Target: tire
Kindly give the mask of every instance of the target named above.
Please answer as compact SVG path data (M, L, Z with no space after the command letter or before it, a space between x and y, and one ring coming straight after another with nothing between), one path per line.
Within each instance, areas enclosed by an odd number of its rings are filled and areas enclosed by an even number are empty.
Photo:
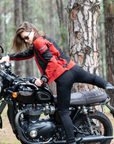
M94 131L94 135L100 135L109 136L113 136L113 128L111 123L107 116L102 113L98 111L97 111L93 114L89 114L89 117ZM88 132L88 134L90 133L90 129L89 129L87 120L85 115L81 114L78 118L78 119L74 121L74 125L80 130L84 132ZM110 144L111 140L105 140L101 142L87 143L85 144ZM100 128L99 126L101 126L101 130ZM98 122L100 123L97 123Z

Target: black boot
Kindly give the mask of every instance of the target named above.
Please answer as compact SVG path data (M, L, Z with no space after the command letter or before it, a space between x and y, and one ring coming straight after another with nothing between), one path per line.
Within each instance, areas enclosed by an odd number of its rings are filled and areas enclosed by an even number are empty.
M106 82L105 89L107 94L114 94L114 86L108 82L107 84Z

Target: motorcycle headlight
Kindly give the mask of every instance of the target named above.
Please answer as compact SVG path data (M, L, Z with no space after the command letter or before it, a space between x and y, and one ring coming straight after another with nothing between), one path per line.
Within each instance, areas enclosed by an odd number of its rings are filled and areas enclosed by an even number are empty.
M32 130L31 132L30 130L30 134L31 138L35 138L37 135L38 134L36 130Z

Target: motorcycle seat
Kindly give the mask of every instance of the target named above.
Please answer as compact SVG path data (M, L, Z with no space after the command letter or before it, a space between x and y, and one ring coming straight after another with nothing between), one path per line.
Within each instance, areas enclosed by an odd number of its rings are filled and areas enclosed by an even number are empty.
M105 101L107 98L107 96L104 92L100 91L82 91L80 92L76 92L71 94L70 102L70 106L77 106L84 105L93 104ZM52 96L54 97L54 103L57 104L57 95Z

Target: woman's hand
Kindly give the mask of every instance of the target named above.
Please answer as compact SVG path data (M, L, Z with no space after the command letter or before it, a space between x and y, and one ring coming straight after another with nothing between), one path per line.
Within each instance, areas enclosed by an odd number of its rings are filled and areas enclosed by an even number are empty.
M38 86L41 86L42 84L41 80L39 78L35 78L36 80L34 84Z
M0 61L0 63L2 63L6 61L7 62L9 62L10 58L8 55L6 56L4 56Z

